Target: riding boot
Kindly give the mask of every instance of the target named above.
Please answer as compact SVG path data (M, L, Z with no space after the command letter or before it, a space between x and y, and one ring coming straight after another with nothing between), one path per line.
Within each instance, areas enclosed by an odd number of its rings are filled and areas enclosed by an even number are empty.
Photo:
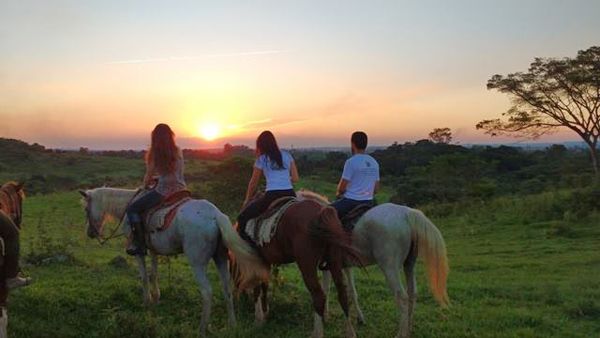
M145 232L142 223L136 223L131 225L133 233L132 239L129 246L126 250L127 254L134 256L139 255L146 255L147 251L146 249L146 245Z

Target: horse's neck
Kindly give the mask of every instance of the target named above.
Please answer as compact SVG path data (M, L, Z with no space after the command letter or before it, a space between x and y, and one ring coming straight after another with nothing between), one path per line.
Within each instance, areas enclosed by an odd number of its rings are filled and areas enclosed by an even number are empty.
M117 189L107 188L103 193L103 211L105 215L110 216L116 219L121 218L125 213L126 209L133 198L137 192L137 190L121 189Z

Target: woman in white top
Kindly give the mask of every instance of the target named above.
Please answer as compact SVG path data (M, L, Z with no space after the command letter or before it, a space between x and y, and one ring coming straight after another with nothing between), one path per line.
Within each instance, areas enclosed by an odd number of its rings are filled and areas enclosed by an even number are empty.
M268 208L271 203L279 198L287 196L296 196L292 183L298 181L299 177L296 165L293 158L289 152L280 150L272 132L268 131L263 131L256 140L256 148L257 158L255 162L252 177L249 183L244 203L244 208L238 216L238 230L243 238L248 239L244 230L248 221L253 218L257 217ZM266 181L266 190L263 196L251 202L261 178L264 174Z

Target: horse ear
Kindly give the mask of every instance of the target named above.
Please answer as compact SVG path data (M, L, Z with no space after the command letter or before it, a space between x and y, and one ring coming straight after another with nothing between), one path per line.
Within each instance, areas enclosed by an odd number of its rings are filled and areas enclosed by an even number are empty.
M85 198L89 197L88 196L86 191L80 189L80 190L77 191Z
M17 192L21 191L22 190L24 186L24 182L20 182L22 183L18 183L15 187Z

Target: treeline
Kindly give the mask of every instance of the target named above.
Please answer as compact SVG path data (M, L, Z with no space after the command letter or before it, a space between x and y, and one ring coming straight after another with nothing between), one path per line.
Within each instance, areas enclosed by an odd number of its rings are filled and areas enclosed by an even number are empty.
M589 186L594 180L594 174L589 167L589 153L582 149L569 149L561 145L554 145L545 149L532 151L516 147L502 146L479 146L469 147L422 140L414 143L394 144L385 149L376 151L371 154L380 164L383 184L394 187L395 194L392 198L393 202L413 206L436 202L452 203L467 200L484 200L494 197L512 194L528 195L553 189L568 188L579 188ZM338 180L348 153L332 152L316 156L312 153L295 153L299 168L304 175L318 174Z

